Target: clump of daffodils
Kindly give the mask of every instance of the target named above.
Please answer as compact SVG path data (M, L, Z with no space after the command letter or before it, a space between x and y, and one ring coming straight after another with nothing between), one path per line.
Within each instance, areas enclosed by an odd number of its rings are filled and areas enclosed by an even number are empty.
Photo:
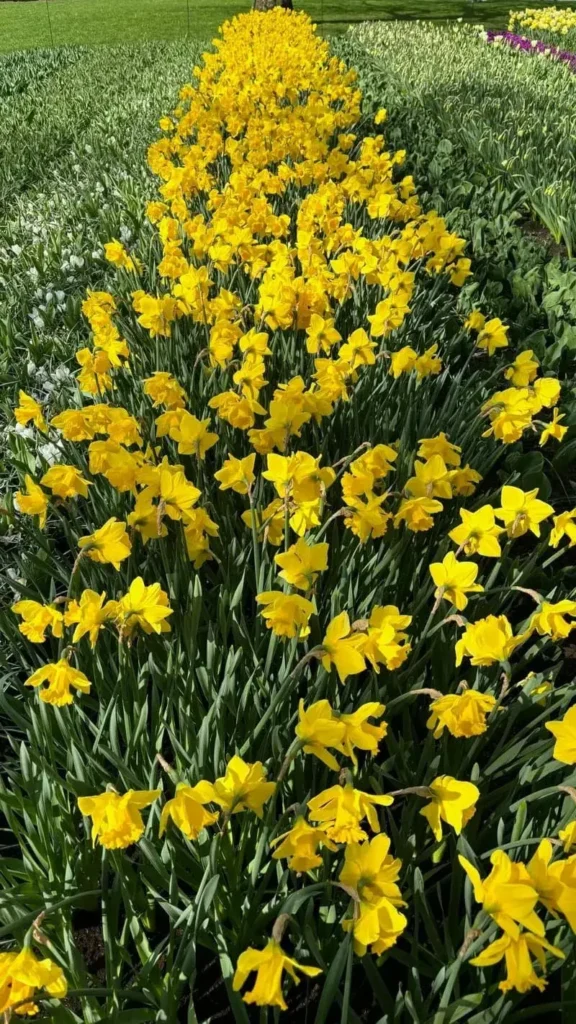
M55 440L63 461L23 475L12 504L42 548L63 543L66 583L23 595L11 607L30 666L23 691L78 749L74 728L87 721L91 748L114 729L107 775L74 776L65 793L74 839L119 876L132 856L170 869L177 889L185 857L186 910L171 911L179 926L192 905L189 891L217 879L196 924L235 967L230 987L248 1003L287 1009L285 978L317 977L335 954L335 933L360 957L385 953L411 934L414 868L430 858L458 869L457 843L482 844L482 820L493 799L488 759L506 725L508 695L531 706L517 679L530 655L566 641L576 626L576 602L559 581L545 596L524 585L523 572L539 559L547 565L576 543L576 509L560 509L518 474L493 478L501 448L536 433L540 447L564 440L561 382L545 374L529 348L511 358L508 326L473 309L458 336L480 368L474 406L448 423L446 391L459 357L445 337L422 337L412 310L426 308L431 290L449 304L472 272L464 243L434 211L422 211L411 177L400 172L405 154L387 152L383 135L360 132L362 98L353 72L333 56L306 16L277 9L227 22L147 154L161 196L147 206L147 248L112 239L105 247L117 292L90 290L83 304L87 341L77 352L77 400L68 408L53 408L20 391L15 420ZM467 856L458 858L490 930L490 942L470 962L482 970L504 959L509 972L501 987L522 992L545 984L532 965L565 955L545 937L548 915L575 929L576 870L570 858L542 839L528 864L497 848L484 875ZM304 874L310 877L310 898L322 903L318 935L309 946L295 930L296 955L286 952L278 922ZM36 985L59 997L66 989L55 964L19 964L0 953L0 1012L11 1010L2 970L30 999ZM576 722L571 708L547 723L559 764L576 764ZM420 758L403 753L421 709ZM566 855L576 844L573 821L558 834ZM311 928L315 919L294 902L293 916ZM505 386L490 394L498 359ZM124 750L116 734L123 723L129 736ZM218 674L222 647L229 656L221 679Z

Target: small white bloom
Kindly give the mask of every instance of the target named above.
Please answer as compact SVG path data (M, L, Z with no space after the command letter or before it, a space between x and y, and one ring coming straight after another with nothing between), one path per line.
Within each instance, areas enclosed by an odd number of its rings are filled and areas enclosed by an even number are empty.
M57 445L51 442L48 442L38 447L38 452L46 462L52 465L61 457L61 450Z
M33 429L27 426L22 425L17 423L14 428L14 433L21 437L25 439L33 439L35 435Z

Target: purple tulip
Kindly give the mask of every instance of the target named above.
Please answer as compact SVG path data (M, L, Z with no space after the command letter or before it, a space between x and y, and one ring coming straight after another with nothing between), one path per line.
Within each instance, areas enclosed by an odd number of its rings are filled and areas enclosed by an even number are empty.
M486 37L488 42L501 41L515 49L527 52L545 53L547 55L566 64L573 73L576 73L576 53L562 50L558 47L524 37L514 33L505 31L487 30Z

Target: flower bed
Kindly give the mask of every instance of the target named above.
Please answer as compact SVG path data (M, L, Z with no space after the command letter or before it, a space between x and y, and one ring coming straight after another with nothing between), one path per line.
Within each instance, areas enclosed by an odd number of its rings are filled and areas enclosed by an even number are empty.
M66 408L21 391L14 416L33 436L15 439L14 466L22 483L6 513L23 529L16 602L3 620L7 656L1 710L11 724L12 752L0 801L11 834L15 897L3 928L18 947L2 961L4 1013L66 991L65 976L84 1016L61 1006L65 1020L205 1019L214 1013L208 970L238 1021L252 1021L245 1006L304 1012L287 979L306 980L317 1023L407 1010L461 1017L462 1001L491 1010L505 992L543 988L546 964L554 969L573 948L574 814L574 713L563 649L576 620L567 547L576 544L576 515L542 470L545 453L566 439L561 379L547 374L529 346L511 352L508 326L483 308L462 309L458 291L472 276L464 243L434 211L423 211L401 153L385 151L383 108L367 123L355 77L303 15L277 10L228 22L149 149L149 166L162 182L135 243L107 242L114 290L90 291L83 304L88 343L77 352L77 395ZM72 910L89 902L101 926L107 984L94 987L76 948ZM46 435L60 454L52 466L43 457ZM36 943L51 954L39 963L29 949Z
M484 34L487 41L491 43L503 43L517 50L528 53L537 53L554 59L567 65L572 72L576 74L576 53L563 50L558 47L542 41L519 35L509 31L505 32L500 32L493 30L486 30Z
M522 11L510 11L508 30L512 32L517 29L521 29L530 37L554 43L565 40L573 44L576 39L576 11L569 7L558 8L554 7L547 8L528 8Z

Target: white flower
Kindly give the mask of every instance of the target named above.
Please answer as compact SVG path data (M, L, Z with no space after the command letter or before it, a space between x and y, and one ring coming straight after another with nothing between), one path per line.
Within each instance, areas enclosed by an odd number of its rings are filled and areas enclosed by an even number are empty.
M6 570L6 575L12 580L16 583L24 585L26 581L23 577L19 576L16 569L12 567L8 567Z
M59 382L70 381L72 378L72 374L69 368L64 365L59 365L53 373L53 375Z
M61 456L61 450L57 445L51 442L48 442L38 447L38 452L47 463L51 465L55 463Z
M33 439L35 435L34 430L31 428L17 423L14 428L14 433L21 437L25 439Z

